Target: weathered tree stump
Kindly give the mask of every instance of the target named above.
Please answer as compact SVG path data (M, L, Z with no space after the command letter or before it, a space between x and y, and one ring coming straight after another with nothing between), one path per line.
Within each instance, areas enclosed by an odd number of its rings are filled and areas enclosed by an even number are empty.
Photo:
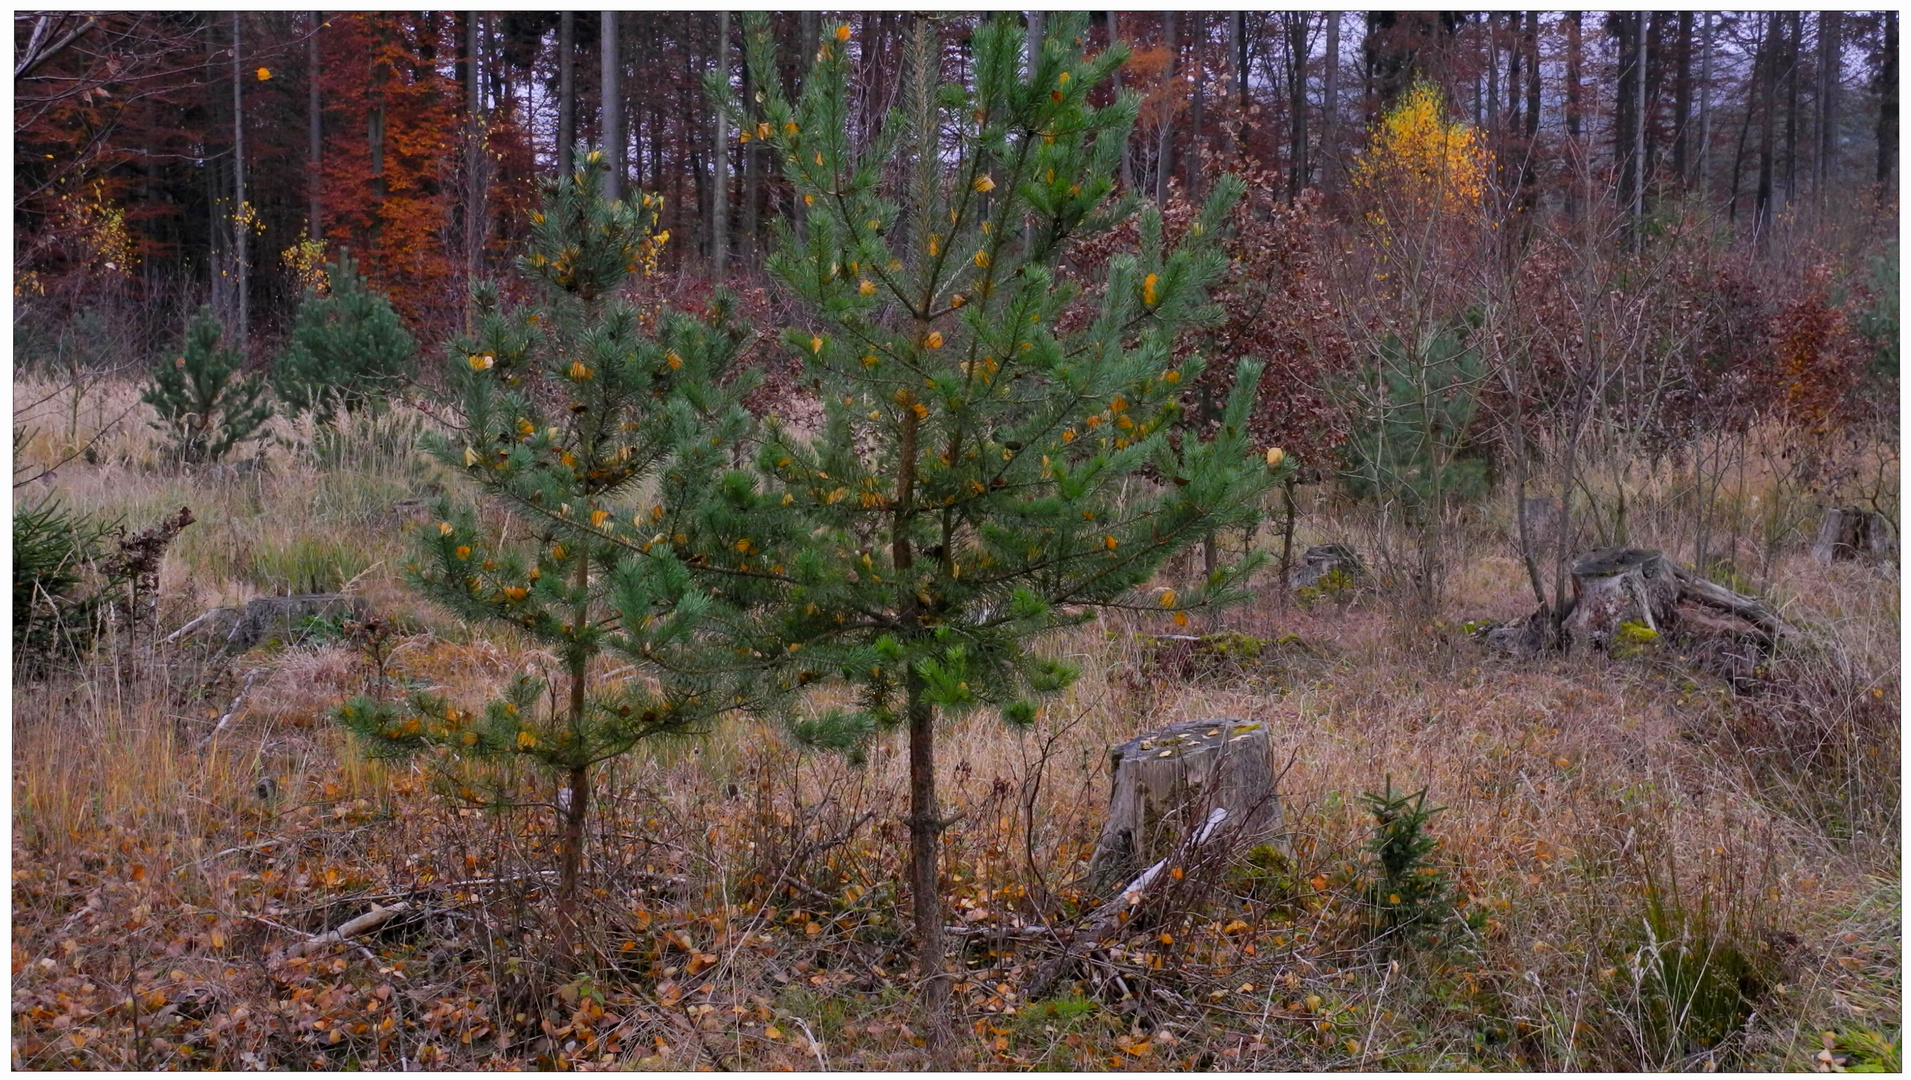
M1818 535L1811 548L1811 556L1820 563L1858 559L1862 557L1888 559L1894 551L1895 543L1888 521L1883 514L1854 507L1833 507L1825 509Z
M1276 791L1267 728L1260 722L1227 719L1182 722L1134 738L1110 749L1112 792L1109 815L1090 862L1090 877L1101 889L1125 882L1151 864L1166 857L1207 822L1215 808L1227 811L1218 828L1242 846L1264 843L1282 844L1282 816Z
M1669 626L1676 617L1676 608L1682 589L1677 567L1659 551L1625 548L1607 548L1593 551L1576 558L1571 567L1574 601L1563 627L1568 644L1575 648L1607 650L1624 622L1637 623L1656 633Z
M274 638L293 643L304 639L314 618L342 622L349 619L362 619L369 611L369 604L361 597L336 593L323 593L256 598L242 607L217 608L198 616L165 639L168 644L192 638L214 645L219 653L236 655Z
M1356 583L1365 579L1365 570L1355 550L1348 544L1334 543L1310 546L1303 554L1299 564L1290 575L1289 586L1295 589L1317 587L1329 575L1339 570Z

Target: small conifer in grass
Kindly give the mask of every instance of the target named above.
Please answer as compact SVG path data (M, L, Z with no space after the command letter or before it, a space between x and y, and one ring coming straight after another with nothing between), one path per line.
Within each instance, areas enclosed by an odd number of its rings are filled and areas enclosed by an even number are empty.
M162 358L151 373L151 380L141 398L159 414L152 425L171 436L170 455L186 464L217 462L242 443L260 436L273 411L262 381L241 374L243 359L238 350L222 345L223 328L209 306L202 307L189 322L181 351L173 357Z
M975 33L973 86L937 85L935 29L920 19L899 108L861 153L853 142L846 33L826 34L800 103L779 98L764 20L751 18L750 55L764 99L731 109L776 151L807 212L806 244L785 227L770 268L802 301L811 322L784 333L822 390L826 423L813 437L770 423L758 460L760 483L723 485L709 509L712 566L725 545L781 572L727 577L732 607L762 612L763 651L786 655L779 691L827 678L853 687L856 702L796 725L802 739L852 751L879 731L905 725L910 745L912 885L927 1014L936 1020L947 997L937 876L939 820L934 774L937 719L988 707L1017 728L1034 720L1038 701L1071 685L1076 666L1040 651L1038 642L1107 608L1138 609L1184 624L1189 610L1232 601L1256 559L1222 567L1186 594L1145 588L1159 566L1213 529L1247 524L1279 469L1245 438L1256 367L1244 365L1211 441L1169 434L1200 361L1176 368L1171 352L1177 333L1212 317L1204 289L1224 267L1212 242L1241 186L1223 177L1186 244L1164 250L1158 212L1142 210L1143 252L1112 261L1098 304L1066 332L1060 319L1082 297L1057 271L1072 246L1134 213L1134 201L1113 199L1115 171L1138 105L1132 95L1099 109L1087 97L1123 59L1120 45L1091 59L1082 55L1085 15L1058 14L1029 76L1022 75L1023 31L1009 14L987 20Z
M721 300L707 313L641 312L615 295L659 244L654 203L609 202L599 195L603 161L592 153L575 175L558 179L535 214L523 270L545 288L535 309L506 311L492 288L479 290L473 336L450 347L450 435L426 437L428 448L512 522L503 532L486 530L474 506L440 502L437 521L424 527L422 555L407 569L412 586L471 623L507 624L557 656L561 672L556 696L529 673L515 678L496 699L471 710L422 692L399 702L363 697L341 705L337 717L383 755L429 753L451 773L480 758L526 760L553 776L559 833L559 933L568 937L579 877L594 765L627 752L648 737L693 731L723 710L749 701L730 652L707 644L699 628L712 609L677 550L689 541L683 502L700 498L727 465L749 418L736 402L743 386L722 387L744 337ZM612 685L594 681L593 661L609 651L642 675Z
M336 412L381 411L389 397L413 372L416 344L387 298L368 285L348 251L315 280L327 282L325 289L311 289L304 294L295 325L275 365L273 377L277 394L293 416L310 410L319 424L330 424Z

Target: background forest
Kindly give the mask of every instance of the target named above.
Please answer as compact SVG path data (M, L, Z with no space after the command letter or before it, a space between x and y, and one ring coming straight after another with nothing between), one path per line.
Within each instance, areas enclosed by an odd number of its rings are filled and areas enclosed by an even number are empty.
M788 12L15 13L13 1039L16 1068L243 1068L1900 1069L1898 12ZM1115 744L1180 720L1266 725L1285 826L1281 841L1182 861L1125 916L1095 860ZM1587 552L1657 551L1685 592L1592 627Z

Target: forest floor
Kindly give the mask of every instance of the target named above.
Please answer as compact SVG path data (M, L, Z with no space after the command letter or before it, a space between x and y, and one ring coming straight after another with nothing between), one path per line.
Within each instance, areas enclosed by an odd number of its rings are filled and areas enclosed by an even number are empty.
M1024 732L979 714L941 729L944 903L957 934L954 1068L1144 1070L1820 1068L1898 1065L1901 1010L1899 587L1895 565L1815 564L1800 547L1761 561L1763 592L1836 643L1837 655L1778 665L1754 693L1694 671L1669 643L1632 656L1514 660L1487 653L1459 624L1530 609L1503 516L1484 509L1464 523L1442 618L1411 621L1371 592L1301 606L1268 581L1260 600L1190 629L1250 635L1259 645L1202 662L1167 659L1145 643L1157 621L1108 617L1056 642L1087 674ZM455 778L365 759L326 711L378 680L368 657L336 634L221 660L155 642L199 610L273 592L347 584L399 627L386 680L436 686L466 704L551 657L448 617L404 592L397 573L438 473L388 449L408 439L403 413L330 462L275 448L268 471L159 469L151 434L126 423L91 455L16 493L18 507L47 496L142 527L184 504L197 515L164 562L157 625L125 632L112 654L13 687L13 1065L17 1068L410 1068L907 1069L927 1063L913 986L905 873L906 747L892 733L860 764L794 747L775 728L739 718L702 737L658 742L603 770L589 849L579 957L556 963L548 879L554 828L548 780L519 775L515 809L460 807ZM1178 719L1265 721L1272 733L1293 860L1266 860L1177 893L1146 927L1045 999L1026 1000L1022 987L1055 949L1037 928L1068 925L1097 902L1084 874L1108 795L1106 746ZM1455 916L1415 939L1379 932L1368 900L1374 820L1360 797L1389 783L1438 804L1430 868L1451 882ZM286 960L286 946L387 904L407 905L374 933ZM1314 499L1298 520L1299 543L1363 538L1349 512ZM76 432L117 413L134 391L110 386L74 413ZM23 458L55 460L65 428L55 401Z

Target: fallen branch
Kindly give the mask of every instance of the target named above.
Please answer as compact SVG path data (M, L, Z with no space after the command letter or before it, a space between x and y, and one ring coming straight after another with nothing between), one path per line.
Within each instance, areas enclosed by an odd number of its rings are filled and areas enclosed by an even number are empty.
M389 906L374 905L372 910L353 919L332 930L289 945L275 960L282 961L308 955L333 945L344 942L377 929L397 916L412 909L410 901L401 901Z
M257 669L248 673L245 683L238 695L234 698L213 728L193 749L195 753L206 749L221 733L239 712L258 675Z

